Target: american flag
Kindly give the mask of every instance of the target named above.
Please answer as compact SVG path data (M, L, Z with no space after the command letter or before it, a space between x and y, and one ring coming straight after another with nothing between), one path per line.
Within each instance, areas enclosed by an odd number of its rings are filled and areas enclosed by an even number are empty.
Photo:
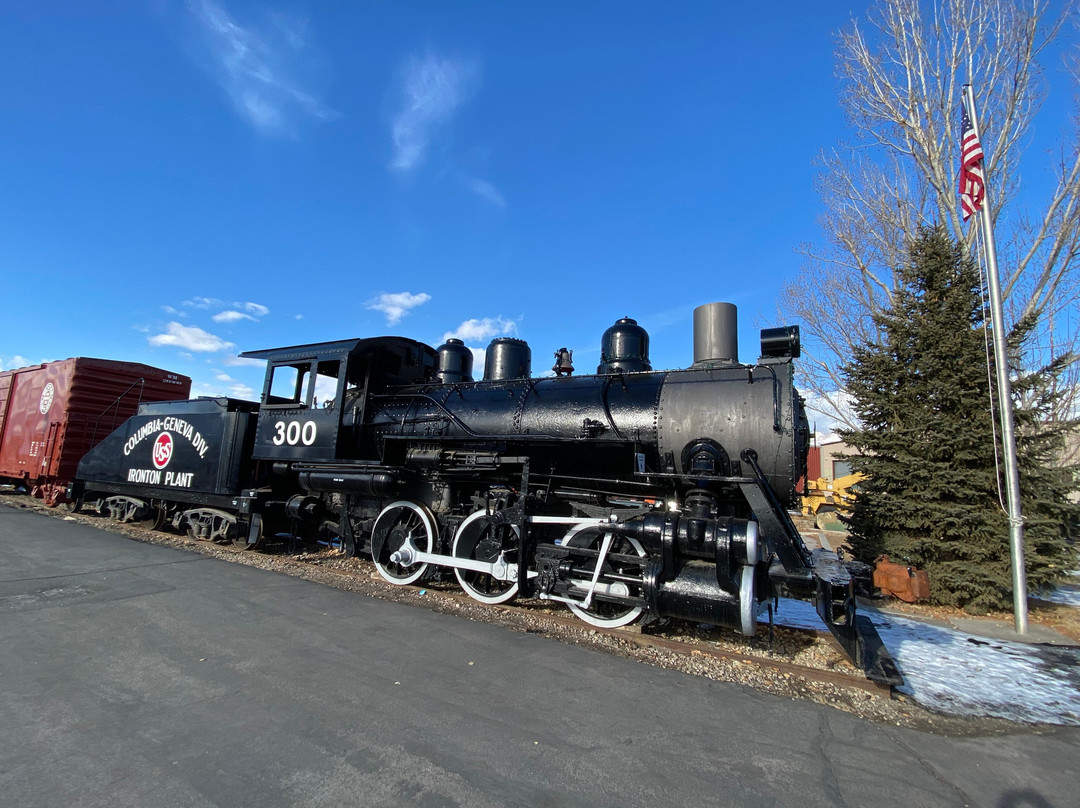
M965 104L962 105L961 130L961 163L959 181L959 192L961 197L962 215L965 222L974 213L982 208L984 193L984 178L982 164L984 155L978 136L972 124Z

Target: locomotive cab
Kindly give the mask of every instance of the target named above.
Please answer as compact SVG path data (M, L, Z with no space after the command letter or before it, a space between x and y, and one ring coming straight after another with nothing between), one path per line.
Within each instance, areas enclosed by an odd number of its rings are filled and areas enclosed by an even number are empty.
M390 386L430 381L435 373L436 351L422 343L398 336L338 341L241 353L244 358L265 359L267 363L253 457L258 460L321 462L362 459L364 411L369 396Z

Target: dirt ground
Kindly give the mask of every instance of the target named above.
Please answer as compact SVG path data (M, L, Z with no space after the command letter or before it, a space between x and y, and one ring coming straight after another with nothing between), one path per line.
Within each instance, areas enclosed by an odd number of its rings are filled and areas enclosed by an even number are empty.
M1022 727L1003 720L958 718L929 712L902 695L868 691L861 671L853 667L830 636L778 628L771 639L765 631L750 639L724 629L678 621L659 620L642 629L633 627L613 632L599 631L570 617L569 611L538 601L517 602L512 608L484 606L464 596L450 573L447 580L426 582L422 587L396 587L382 580L369 558L344 558L339 552L325 548L290 554L283 545L256 553L191 540L185 536L117 523L88 513L71 514L63 507L53 508L22 494L0 491L0 505L28 509L56 518L74 521L127 537L296 576L364 596L396 601L601 650L650 664L722 681L736 682L775 695L818 702L870 720L950 735L978 735L1011 733ZM1039 602L1031 609L1031 621L1043 623L1080 640L1080 610ZM929 607L901 604L897 611L935 616Z

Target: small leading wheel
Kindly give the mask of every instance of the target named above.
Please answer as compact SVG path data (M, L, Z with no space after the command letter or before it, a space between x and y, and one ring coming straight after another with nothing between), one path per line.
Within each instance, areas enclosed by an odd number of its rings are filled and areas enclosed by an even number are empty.
M417 550L430 553L433 547L436 533L434 519L427 509L415 503L407 501L398 501L386 506L377 518L372 531L372 549L373 559L380 575L387 581L396 585L409 585L420 579L428 569L428 564L411 562L408 558L408 554Z
M520 532L516 525L504 524L481 524L489 516L486 511L481 510L469 515L457 529L451 553L456 557L491 563L501 560L508 564L517 564ZM488 604L497 604L507 602L515 597L519 588L517 580L502 580L488 573L465 569L455 568L455 575L463 590L477 601Z
M604 561L598 583L606 585L610 594L626 597L641 597L642 591L640 584L628 583L624 580L605 581L605 575L617 575L621 577L637 577L642 574L638 565L620 563L610 556L615 555L634 555L645 558L646 553L638 541L630 537L614 535L607 557ZM589 624L603 628L615 628L631 624L639 618L645 610L644 606L630 606L620 603L607 601L595 595L588 608L572 603L568 605L574 614ZM588 525L571 529L563 538L562 545L601 551L604 535L594 526ZM575 565L575 588L587 591L595 571L596 559Z

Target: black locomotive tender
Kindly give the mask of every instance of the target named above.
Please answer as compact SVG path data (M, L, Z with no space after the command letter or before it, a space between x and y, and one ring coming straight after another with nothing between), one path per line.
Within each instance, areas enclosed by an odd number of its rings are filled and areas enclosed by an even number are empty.
M647 332L632 319L621 319L605 332L596 374L531 378L531 350L521 339L499 338L487 350L483 381L472 380L472 352L452 338L437 349L402 336L356 339L242 353L268 362L261 405L222 397L148 404L83 459L69 497L122 520L170 524L194 537L257 548L268 535L339 541L346 554L369 551L382 577L393 584L410 585L450 569L468 595L489 605L524 596L563 602L580 618L599 627L618 627L646 617L668 616L719 625L753 636L762 607L780 594L812 600L827 625L870 678L895 683L900 678L866 616L856 615L853 570L829 552L807 549L787 514L806 466L809 430L801 398L793 386L793 359L800 355L797 326L762 330L760 360L751 366L738 363L735 306L716 302L694 310L694 364L686 370L654 371L649 363Z

